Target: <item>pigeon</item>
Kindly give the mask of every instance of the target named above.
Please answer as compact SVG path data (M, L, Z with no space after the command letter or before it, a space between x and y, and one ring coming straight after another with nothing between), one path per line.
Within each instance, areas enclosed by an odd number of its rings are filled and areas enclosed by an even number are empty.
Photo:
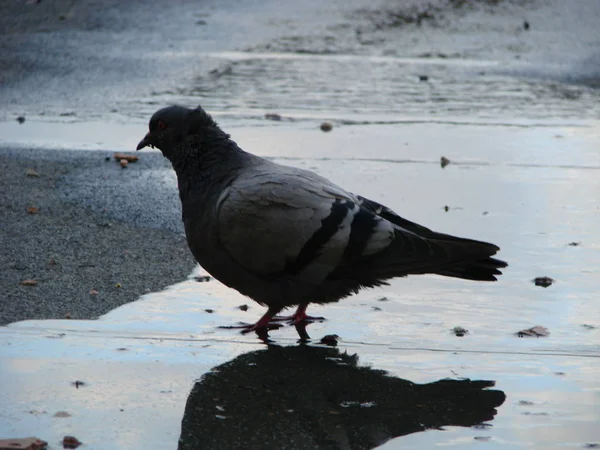
M174 105L158 110L149 120L149 131L137 146L137 150L147 147L158 148L171 163L176 172L184 226L188 245L197 262L216 279L266 307L267 311L256 323L242 326L244 332L262 332L277 327L278 313L287 307L297 307L295 313L286 319L297 325L317 318L306 315L309 303L324 304L338 301L363 289L386 285L389 279L415 274L435 274L469 280L494 281L508 263L492 257L499 251L498 245L439 233L403 218L384 205L346 190L313 172L275 163L242 150L202 107L190 108Z

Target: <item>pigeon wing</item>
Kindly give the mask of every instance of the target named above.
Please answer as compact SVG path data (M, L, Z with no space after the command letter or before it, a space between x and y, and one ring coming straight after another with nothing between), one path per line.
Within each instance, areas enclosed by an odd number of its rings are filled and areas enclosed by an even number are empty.
M310 283L320 283L339 266L347 264L352 258L362 258L385 249L393 241L397 227L361 206L357 197L319 176L309 172L273 165L266 168L244 173L231 183L221 195L217 204L219 238L224 248L233 259L255 274L263 276L282 276L295 278Z

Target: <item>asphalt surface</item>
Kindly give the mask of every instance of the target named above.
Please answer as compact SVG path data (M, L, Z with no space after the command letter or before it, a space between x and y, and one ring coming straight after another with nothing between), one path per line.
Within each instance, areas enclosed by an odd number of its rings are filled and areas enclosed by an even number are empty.
M95 318L118 306L187 278L195 263L187 247L183 233L177 229L179 219L176 186L168 175L162 185L149 185L148 176L159 173L170 174L171 170L159 154L142 154L141 161L123 169L112 159L112 152L90 152L14 149L0 149L0 249L0 324L27 319L67 318L80 319ZM37 285L23 285L24 280L34 280Z

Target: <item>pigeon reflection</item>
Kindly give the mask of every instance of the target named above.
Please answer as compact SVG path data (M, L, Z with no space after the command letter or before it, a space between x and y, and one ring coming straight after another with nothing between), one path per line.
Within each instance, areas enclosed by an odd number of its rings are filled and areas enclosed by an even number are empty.
M493 381L452 380L444 379L429 384L418 384L388 375L385 371L358 366L358 356L341 353L336 349L302 345L294 347L270 346L266 349L244 354L211 370L195 383L186 404L179 443L179 450L216 449L368 449L376 447L395 437L450 425L468 427L492 420L498 407L505 401L504 391L485 389L495 385Z

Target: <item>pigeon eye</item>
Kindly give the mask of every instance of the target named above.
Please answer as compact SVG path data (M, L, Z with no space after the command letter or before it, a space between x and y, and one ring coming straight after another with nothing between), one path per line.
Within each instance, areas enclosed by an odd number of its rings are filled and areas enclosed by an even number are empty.
M160 120L157 125L160 130L164 130L166 127L166 125L164 121Z

